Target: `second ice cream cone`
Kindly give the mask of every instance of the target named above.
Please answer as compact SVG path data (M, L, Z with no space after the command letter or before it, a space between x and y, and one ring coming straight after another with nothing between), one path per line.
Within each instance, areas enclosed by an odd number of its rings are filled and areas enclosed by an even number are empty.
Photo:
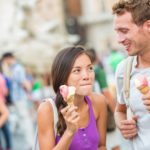
M144 86L140 88L139 89L142 94L145 94L150 90L148 86Z
M138 90L143 94L146 94L150 89L148 85L148 81L146 76L142 76L142 75L137 78L139 79L135 79L135 85Z

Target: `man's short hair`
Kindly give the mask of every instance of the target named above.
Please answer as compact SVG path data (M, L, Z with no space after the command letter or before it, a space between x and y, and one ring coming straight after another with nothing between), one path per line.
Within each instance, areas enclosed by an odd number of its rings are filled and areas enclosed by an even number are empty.
M125 13L126 12L130 12L132 16L133 22L138 25L143 25L146 20L150 20L150 0L118 0L113 6L112 8L113 14L121 15Z
M12 52L7 52L2 55L2 60L4 60L6 58L14 58L14 56Z

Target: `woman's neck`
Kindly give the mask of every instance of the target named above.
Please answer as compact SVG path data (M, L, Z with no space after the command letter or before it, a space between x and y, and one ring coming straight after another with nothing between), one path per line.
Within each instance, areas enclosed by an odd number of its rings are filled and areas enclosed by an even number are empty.
M81 96L77 95L75 96L74 105L78 107L78 110L80 110L84 107L85 103L86 105L85 96Z

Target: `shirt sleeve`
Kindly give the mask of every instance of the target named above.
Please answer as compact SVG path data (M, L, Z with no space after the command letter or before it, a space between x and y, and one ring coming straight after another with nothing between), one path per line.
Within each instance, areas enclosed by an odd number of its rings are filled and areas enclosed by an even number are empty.
M119 64L117 67L115 75L116 89L117 96L117 100L119 104L125 104L124 94L123 87L123 80L124 72L125 68L124 70L125 66L125 60L120 63Z

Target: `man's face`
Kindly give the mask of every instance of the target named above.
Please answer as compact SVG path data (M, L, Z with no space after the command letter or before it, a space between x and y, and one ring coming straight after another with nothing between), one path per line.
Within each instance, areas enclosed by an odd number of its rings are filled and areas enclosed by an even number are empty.
M6 58L2 61L9 66L12 64L12 58L8 58L10 57Z
M134 23L132 18L131 13L127 12L123 13L125 14L120 15L116 15L115 18L114 23L115 29L117 33L118 38L118 42L123 45L128 53L128 55L135 56L133 55L138 55L142 54L147 51L149 43L148 40L148 34L146 32L145 28L142 27L144 26L138 26Z

